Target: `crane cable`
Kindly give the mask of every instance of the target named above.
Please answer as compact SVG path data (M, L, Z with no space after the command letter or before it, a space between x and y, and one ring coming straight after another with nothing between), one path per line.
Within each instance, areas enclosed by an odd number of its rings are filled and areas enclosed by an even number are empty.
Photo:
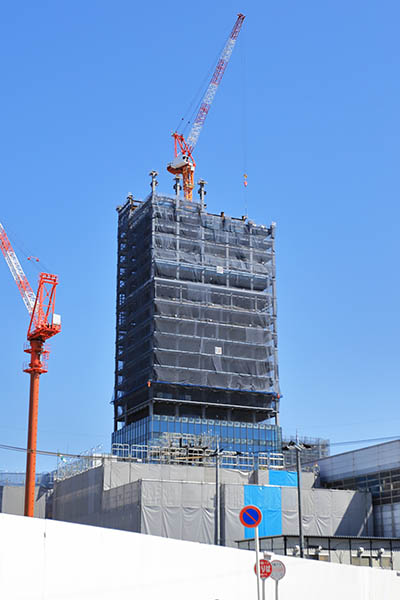
M225 44L225 41L216 56L210 67L207 71L197 91L194 95L187 109L181 118L175 130L177 133L182 126L182 133L184 133L189 125L190 125L194 117L197 113L202 101L205 91L206 87L207 87L212 74L214 71L219 57ZM188 120L187 120L188 114L189 116Z
M42 272L53 273L54 271L44 264L42 260L33 255L33 253L27 248L13 228L9 226L9 224L3 220L4 225L7 232L11 234L12 243L13 247L18 250L18 256L23 256L26 261L27 259L37 272Z
M246 52L246 46L245 42L246 38L245 32L243 32L240 43L242 44L241 48L242 52L240 53L242 58L241 62L242 72L242 87L241 134L242 152L243 184L244 188L243 190L244 212L245 216L248 217L248 198L246 193L246 189L248 185L247 162L248 158L247 153L247 75Z

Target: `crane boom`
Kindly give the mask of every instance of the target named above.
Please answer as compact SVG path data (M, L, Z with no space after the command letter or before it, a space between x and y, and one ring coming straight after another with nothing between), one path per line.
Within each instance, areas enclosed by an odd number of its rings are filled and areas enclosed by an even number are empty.
M25 274L20 262L12 247L5 230L2 224L0 222L0 247L8 266L20 292L25 305L30 315L32 314L35 305L36 297Z
M188 148L192 152L198 140L202 128L216 93L225 71L227 65L229 61L243 22L245 17L243 14L239 13L236 22L220 56L216 67L194 122L191 130L186 140Z
M30 315L32 315L35 304L36 297L28 281L20 263L12 247L4 228L0 222L0 247L14 279L20 292L25 305Z
M174 138L175 160L166 167L169 172L178 176L182 176L185 199L192 200L192 193L194 186L194 173L196 164L192 153L197 142L206 118L230 58L245 17L243 14L239 13L236 22L220 56L209 85L203 98L199 109L191 130L186 141L183 135L176 132L172 134Z

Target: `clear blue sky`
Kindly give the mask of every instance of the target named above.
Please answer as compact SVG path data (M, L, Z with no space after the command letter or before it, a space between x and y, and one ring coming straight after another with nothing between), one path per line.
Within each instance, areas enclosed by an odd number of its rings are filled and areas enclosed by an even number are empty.
M400 6L395 0L322 2L314 0L178 3L87 0L21 2L1 4L0 44L2 54L0 220L6 227L34 288L38 277L25 256L35 255L60 278L56 308L63 316L63 332L53 340L48 373L41 378L38 448L76 453L100 444L110 448L114 355L117 207L129 192L142 199L149 191L148 171L158 169L161 192L172 193L172 177L164 170L173 150L170 135L204 79L240 11L246 14L243 30L197 146L197 176L208 180L208 209L241 216L248 205L249 217L260 223L277 222L277 260L279 348L282 397L282 424L286 432L330 437L333 442L399 434L399 201L400 90L398 29ZM0 368L0 442L25 447L29 377L21 371L28 316L3 258L0 262L0 326L2 346ZM0 450L0 469L24 469L24 456ZM38 469L54 467L54 460L39 458ZM242 181L245 167L250 181L245 195Z

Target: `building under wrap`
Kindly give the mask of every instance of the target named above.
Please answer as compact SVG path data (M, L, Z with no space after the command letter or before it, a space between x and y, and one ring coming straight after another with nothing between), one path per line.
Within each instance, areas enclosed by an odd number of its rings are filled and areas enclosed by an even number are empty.
M135 463L113 457L104 457L102 465L55 482L53 501L53 518L61 520L139 532L148 534L212 544L216 538L216 516L219 515L220 538L222 545L236 546L235 540L254 537L254 531L244 527L238 519L242 507L249 504L258 506L263 515L259 536L298 535L297 473L278 470L255 470L219 469L219 498L217 500L216 469L211 467ZM303 521L304 536L373 535L371 494L354 491L314 489L314 473L303 473L302 482Z
M274 226L256 225L246 218L238 219L206 212L204 204L152 194L143 202L131 200L118 209L118 255L116 357L113 443L149 444L165 433L205 435L219 439L226 450L260 452L280 450L278 359L277 355Z

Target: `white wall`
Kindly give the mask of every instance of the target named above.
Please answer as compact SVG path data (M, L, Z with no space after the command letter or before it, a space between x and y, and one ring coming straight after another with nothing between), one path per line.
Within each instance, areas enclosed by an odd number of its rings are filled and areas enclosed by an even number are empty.
M255 560L252 552L168 539L127 532L68 523L0 514L0 598L7 600L226 600L256 600L256 581L253 569ZM393 572L361 567L354 567L317 562L285 557L287 575L280 585L279 600L338 600L398 600L400 596L400 578ZM267 599L273 599L273 581L266 581Z

